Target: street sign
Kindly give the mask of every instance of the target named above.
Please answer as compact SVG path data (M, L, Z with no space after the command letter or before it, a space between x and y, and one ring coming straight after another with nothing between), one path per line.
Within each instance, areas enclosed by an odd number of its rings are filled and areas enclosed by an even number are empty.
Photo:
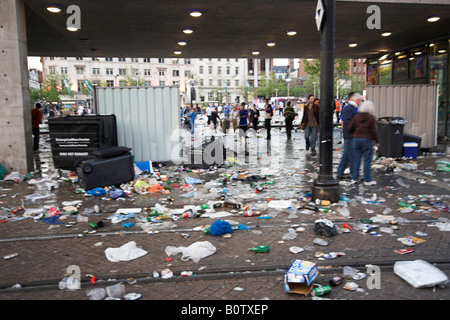
M320 31L325 11L322 0L318 0L318 1L315 14L315 18L318 31Z

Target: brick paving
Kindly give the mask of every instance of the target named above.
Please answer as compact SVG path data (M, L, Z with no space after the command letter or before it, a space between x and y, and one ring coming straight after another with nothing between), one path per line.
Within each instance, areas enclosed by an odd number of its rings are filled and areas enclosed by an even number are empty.
M442 195L444 201L449 201L448 173L435 173L433 167L436 157L426 156L416 160L422 170L416 171L403 170L393 175L386 175L381 168L372 170L379 184L373 187L355 186L342 186L342 192L354 201L348 202L351 218L332 213L303 214L298 210L296 218L289 218L285 210L270 219L259 219L255 217L243 217L238 214L224 218L247 226L250 230L234 230L229 238L215 237L193 229L214 222L214 218L193 218L174 221L176 228L163 230L156 234L147 234L138 225L125 229L104 219L121 207L152 207L167 195L134 195L125 200L103 200L73 193L78 184L61 182L47 203L76 200L84 200L80 210L99 204L104 213L89 217L89 222L106 221L106 226L92 235L83 231L92 231L87 223L76 223L76 216L71 216L61 225L52 225L30 219L15 221L7 218L0 226L0 256L18 252L18 257L1 261L0 286L0 300L88 300L86 292L97 287L104 288L117 282L125 283L126 292L142 293L142 300L158 300L197 301L268 300L285 301L312 300L311 296L286 293L283 286L284 273L295 258L318 263L320 274L315 283L325 285L333 276L342 275L343 266L352 266L364 273L368 264L378 265L381 269L381 289L368 289L366 279L356 281L363 290L359 292L345 290L342 283L324 298L344 300L446 300L450 298L450 288L436 288L416 289L394 274L392 268L396 261L421 259L435 264L449 276L450 260L449 233L429 225L438 219L448 218L448 213L437 210L400 214L399 199L412 195L429 194ZM317 236L313 230L315 220L322 217L331 220L340 228L345 221L353 225L361 219L366 219L381 213L387 207L392 209L392 215L406 219L392 235L380 232L381 238L356 230L331 237L319 237L330 242L325 248L312 243ZM216 248L216 253L199 261L182 261L180 253L167 262L166 246L187 246L195 242L209 240ZM133 240L148 253L144 256L127 262L110 262L105 258L105 248L118 247ZM8 195L21 194L16 197L4 197L10 209L20 204L22 195L47 190L44 186L23 183L1 185ZM81 270L82 288L74 291L58 290L57 285L72 264ZM393 250L405 248L396 238L415 235L418 230L427 233L426 242L413 246L414 252L406 255L400 255ZM251 201L261 201L273 195L283 199L277 186L282 185L284 177L274 176L276 183ZM308 188L308 181L303 173L298 173L298 183L287 192L288 196L300 197ZM306 228L293 240L281 240L291 226ZM173 190L174 201L169 207L177 208L195 201L178 197L178 190ZM175 275L172 279L152 278L154 271L159 272L169 267ZM333 259L317 258L317 252L342 252L346 254ZM247 249L257 245L269 245L270 253L253 253ZM374 194L386 200L380 204L361 203L361 199L370 198ZM227 185L229 194L239 194L242 182ZM304 248L303 252L294 255L288 250L292 245ZM90 284L88 274L96 275L96 285ZM400 177L409 187L401 187L395 181ZM304 157L305 150L294 153L291 157ZM191 271L195 274L189 277L181 276L182 271ZM206 179L217 177L217 173L200 176ZM21 289L10 289L14 284L21 284ZM428 179L426 184L420 183L419 179ZM75 223L69 228L64 226L70 222ZM432 179L426 171L433 171Z

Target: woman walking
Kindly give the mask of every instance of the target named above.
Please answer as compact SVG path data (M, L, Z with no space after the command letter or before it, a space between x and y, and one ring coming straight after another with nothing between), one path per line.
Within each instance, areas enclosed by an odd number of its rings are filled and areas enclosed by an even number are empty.
M371 171L371 164L373 153L373 148L375 143L378 143L376 127L376 119L374 115L374 106L372 101L364 101L359 108L359 113L354 116L351 121L349 127L349 132L352 137L351 147L352 157L351 171L353 183L358 183L361 158L363 158L363 163L364 183L366 186L375 185L376 181L372 180Z

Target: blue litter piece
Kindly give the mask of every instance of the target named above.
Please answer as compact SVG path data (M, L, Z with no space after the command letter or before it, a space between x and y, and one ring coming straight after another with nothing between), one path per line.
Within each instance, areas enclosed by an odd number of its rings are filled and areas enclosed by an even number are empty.
M231 233L233 231L231 226L229 222L222 220L216 220L211 226L209 231L209 235L210 234L214 236L221 236L225 234Z
M85 192L92 196L98 196L106 194L106 190L102 188L96 188L92 189Z
M136 224L129 222L131 223L127 223L123 222L121 226L124 228L129 228L135 225Z
M186 183L191 185L194 184L201 184L204 182L201 179L189 177L186 177L185 180Z

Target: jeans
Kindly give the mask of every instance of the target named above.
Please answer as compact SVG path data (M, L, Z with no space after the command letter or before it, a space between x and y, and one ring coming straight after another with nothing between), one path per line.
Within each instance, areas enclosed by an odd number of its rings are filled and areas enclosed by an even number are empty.
M40 128L34 128L32 129L33 137L33 150L36 151L39 149L40 130Z
M292 126L293 120L289 119L286 119L285 122L287 137L287 139L291 139L291 134L293 126L293 124Z
M344 139L343 151L339 166L338 167L336 175L341 177L344 173L345 169L346 169L348 165L352 171L351 165L352 163L352 153L351 149L352 139Z
M316 152L317 136L318 132L318 128L316 127L306 127L305 130L305 135L306 149L307 151L310 147L312 152Z
M195 122L191 120L190 119L191 133L192 134L194 134L194 130Z
M271 119L265 119L265 127L267 131L267 139L271 139Z
M371 172L371 163L373 152L374 141L369 139L363 138L352 138L352 147L351 151L353 155L352 156L352 165L351 169L352 173L352 179L357 182L359 178L359 172L361 160L361 157L363 157L363 163L364 181L368 182L372 181Z

